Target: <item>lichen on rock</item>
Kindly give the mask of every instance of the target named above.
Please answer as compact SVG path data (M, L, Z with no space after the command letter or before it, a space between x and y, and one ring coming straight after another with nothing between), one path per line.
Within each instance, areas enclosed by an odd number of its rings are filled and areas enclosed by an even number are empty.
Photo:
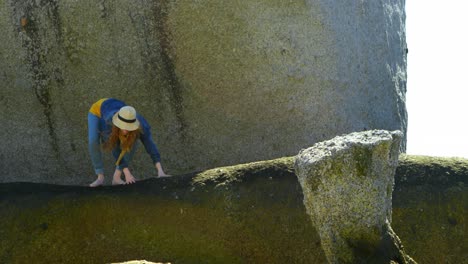
M307 214L303 202L303 194L294 171L294 156L279 159L212 169L204 172L141 181L129 186L105 187L94 189L76 186L63 186L33 183L0 183L0 263L110 263L136 259L158 262L189 263L326 263L326 257L320 245L320 239ZM468 160L401 155L396 173L392 204L392 226L386 225L397 233L407 252L421 263L465 263L468 250L466 218L468 206ZM383 252L393 252L399 250L401 243L394 240L398 238L389 229L381 247ZM362 263L386 263L399 264L400 260L385 261L367 261Z
M360 263L372 260L382 263L397 259L399 263L412 263L403 251L390 227L392 207L392 194L394 183L394 176L397 165L400 141L403 135L398 131L390 132L382 130L375 130L353 133L316 144L310 148L301 151L296 158L295 165L296 174L304 192L304 203L313 223L316 227L320 236L323 249L330 263ZM381 256L389 256L384 261Z

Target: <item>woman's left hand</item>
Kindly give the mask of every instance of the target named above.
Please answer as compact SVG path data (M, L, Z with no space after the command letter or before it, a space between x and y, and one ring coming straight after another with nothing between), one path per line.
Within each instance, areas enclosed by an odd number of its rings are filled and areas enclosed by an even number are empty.
M125 178L125 184L132 184L136 182L136 180L134 176L132 174L128 168L124 168L123 171Z

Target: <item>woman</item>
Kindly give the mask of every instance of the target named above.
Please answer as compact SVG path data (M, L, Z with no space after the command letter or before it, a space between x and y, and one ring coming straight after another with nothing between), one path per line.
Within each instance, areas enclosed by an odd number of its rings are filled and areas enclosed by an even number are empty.
M137 114L134 108L117 99L107 98L100 100L93 104L88 113L88 129L89 151L97 178L94 182L90 184L90 187L96 187L104 184L104 174L100 143L104 142L103 146L104 150L111 151L116 160L116 168L113 176L112 185L127 184L131 184L135 182L135 178L129 170L128 165L132 159L137 147L137 139L140 139L151 158L158 173L159 177L167 176L163 170L160 159L160 154L152 138L149 124L141 115ZM121 180L122 171L125 177L125 181Z

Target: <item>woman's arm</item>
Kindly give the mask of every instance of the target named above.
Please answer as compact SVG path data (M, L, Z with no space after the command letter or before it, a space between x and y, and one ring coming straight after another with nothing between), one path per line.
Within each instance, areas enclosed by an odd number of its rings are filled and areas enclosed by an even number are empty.
M144 146L146 151L150 156L156 169L158 173L158 177L165 177L170 176L165 173L162 167L161 162L160 154L154 141L152 137L150 129L148 125L147 127L143 126L143 130L140 138Z
M142 133L140 138L144 146L147 153L148 153L152 160L154 164L159 163L161 162L160 154L155 143L154 142L151 135L151 131L149 129L147 130L143 130L143 133Z

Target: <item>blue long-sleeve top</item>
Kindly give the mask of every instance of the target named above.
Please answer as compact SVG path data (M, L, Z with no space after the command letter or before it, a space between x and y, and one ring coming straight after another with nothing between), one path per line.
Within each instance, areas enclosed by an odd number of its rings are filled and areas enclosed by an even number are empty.
M102 102L100 110L101 118L104 122L104 127L102 131L105 138L108 138L112 130L113 123L112 122L112 118L116 112L118 112L122 107L127 105L124 102L113 98L109 98ZM154 163L161 162L160 154L157 147L152 138L151 132L151 128L147 121L144 118L144 117L137 113L137 119L139 120L142 131L139 137L144 146L146 151L149 155ZM117 147L112 153L117 160L121 152L120 147ZM120 162L119 166L123 168L128 167L128 162L125 157Z

